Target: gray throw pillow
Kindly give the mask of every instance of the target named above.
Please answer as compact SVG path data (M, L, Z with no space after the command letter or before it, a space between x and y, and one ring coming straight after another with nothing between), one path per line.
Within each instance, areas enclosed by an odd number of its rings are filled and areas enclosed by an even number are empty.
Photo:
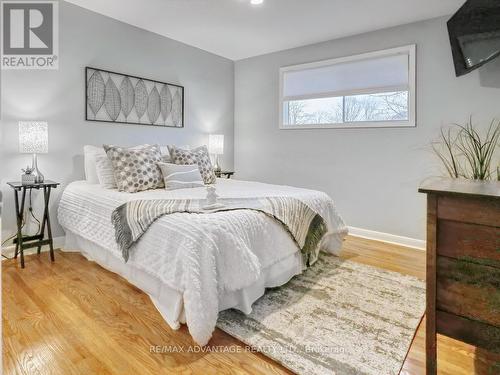
M172 190L184 188L188 188L203 187L204 183L197 164L187 165L180 165L169 163L158 163L158 165L162 171L165 187L168 190Z
M132 193L150 189L163 188L164 186L162 175L157 163L162 161L162 156L158 146L153 145L140 149L136 149L107 145L103 145L104 148L113 166L114 175L118 190L121 191Z
M194 149L188 150L182 149L172 145L168 147L170 155L171 161L172 162L179 165L186 165L197 164L202 177L205 184L212 184L216 182L216 178L210 158L207 146L201 146Z

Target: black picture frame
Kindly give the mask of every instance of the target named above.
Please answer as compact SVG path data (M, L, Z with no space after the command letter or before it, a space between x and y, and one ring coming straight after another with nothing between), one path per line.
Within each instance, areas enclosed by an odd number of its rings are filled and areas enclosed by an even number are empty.
M161 127L180 128L184 128L184 110L185 106L184 104L185 90L184 86L176 84L160 81L153 79L141 77L123 73L90 66L85 66L85 121L102 122L120 124L140 125L147 126ZM91 76L89 76L89 71L103 73L107 75L123 76L129 79L152 83L154 86L159 85L180 89L180 112L181 110L180 119L180 125L169 125L165 123L152 123L149 121L138 122L138 121L119 120L118 118L114 120L112 119L97 118L97 114L104 110L104 99L98 111L94 114L93 119L89 114L89 109L92 111L89 105L89 83ZM158 118L161 118L161 112ZM141 117L145 116L145 112Z

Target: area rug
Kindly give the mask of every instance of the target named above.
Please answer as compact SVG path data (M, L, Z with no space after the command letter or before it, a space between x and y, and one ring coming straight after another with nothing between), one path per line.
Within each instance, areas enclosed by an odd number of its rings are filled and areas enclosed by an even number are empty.
M298 374L315 374L358 375L362 374L387 375L398 374L425 309L425 283L417 278L388 271L323 254L316 264L284 286L267 290L266 294L254 304L252 313L247 316L237 310L227 310L219 314L218 327Z

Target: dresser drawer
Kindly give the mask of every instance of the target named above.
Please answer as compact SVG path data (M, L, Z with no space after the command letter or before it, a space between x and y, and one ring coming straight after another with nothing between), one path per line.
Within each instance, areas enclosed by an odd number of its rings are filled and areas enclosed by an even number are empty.
M500 353L500 328L476 321L471 320L441 311L436 311L436 324L438 332L439 332L445 335L485 349L495 353Z
M467 260L438 256L437 261L437 283L436 287L437 295L437 309L471 319L483 322L495 326L500 327L500 268L475 263Z
M443 219L457 221L467 223L477 224L495 227L500 227L500 199L474 198L466 198L458 196L440 196L438 199L437 215L438 219Z
M479 263L500 268L500 228L488 226L458 222L447 220L439 220L439 230L437 234L437 254L458 259L471 259Z

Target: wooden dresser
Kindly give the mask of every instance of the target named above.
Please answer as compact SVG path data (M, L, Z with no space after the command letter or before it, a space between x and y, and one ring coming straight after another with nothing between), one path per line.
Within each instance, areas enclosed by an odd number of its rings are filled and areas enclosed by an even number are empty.
M430 181L422 186L418 191L427 194L427 263L426 356L427 375L436 374L437 367L436 356L436 332L494 352L500 352L500 182L479 182L444 179Z

